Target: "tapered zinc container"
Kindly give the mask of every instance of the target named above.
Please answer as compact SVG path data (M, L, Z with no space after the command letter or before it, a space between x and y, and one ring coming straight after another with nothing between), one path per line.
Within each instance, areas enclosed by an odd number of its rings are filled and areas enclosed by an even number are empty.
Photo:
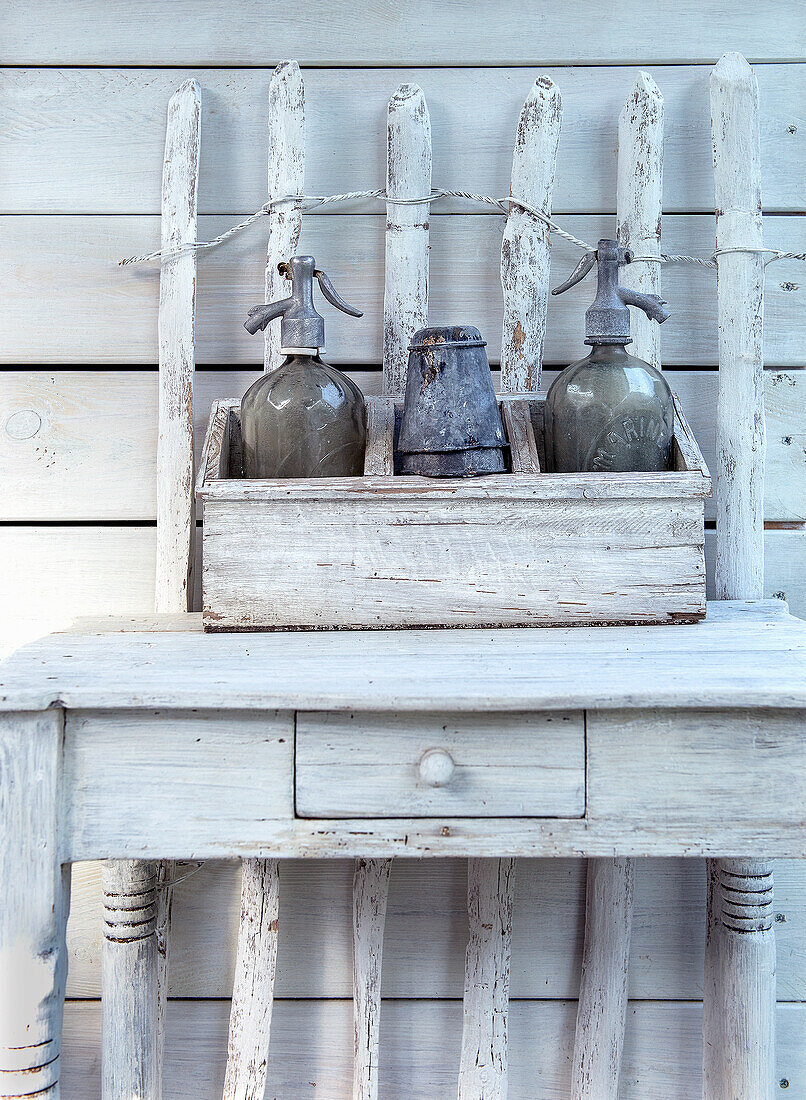
M458 326L424 328L416 332L409 349L406 388L396 451L399 473L438 477L465 477L504 472L507 443L493 387L485 346L478 328Z

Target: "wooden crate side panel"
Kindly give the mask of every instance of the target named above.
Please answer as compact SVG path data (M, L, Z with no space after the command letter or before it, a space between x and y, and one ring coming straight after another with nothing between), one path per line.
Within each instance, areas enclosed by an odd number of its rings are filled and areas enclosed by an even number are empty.
M702 501L657 499L638 501L529 501L413 502L365 498L357 501L249 502L239 505L207 500L205 509L204 588L206 626L254 629L261 626L370 627L429 625L513 625L546 622L661 621L678 616L700 616L705 610Z

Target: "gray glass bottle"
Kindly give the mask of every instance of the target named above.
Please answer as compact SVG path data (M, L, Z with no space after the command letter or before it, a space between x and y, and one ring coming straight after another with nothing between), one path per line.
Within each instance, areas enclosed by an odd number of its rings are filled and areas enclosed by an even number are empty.
M245 327L252 333L264 329L271 320L281 315L281 351L287 355L282 365L259 378L244 395L241 406L241 427L244 477L251 478L287 478L357 476L363 473L366 438L365 400L359 388L346 375L320 358L319 352L324 343L324 320L313 307L312 280L316 276L325 297L336 307L355 317L362 313L343 302L326 275L315 268L314 257L293 257L280 268L292 281L292 294L288 299L251 309Z
M599 240L597 252L586 255L566 282L552 292L558 295L581 280L598 260L598 285L596 299L586 314L586 344L593 346L589 355L567 367L555 380L547 393L544 425L546 460L550 472L600 471L606 472L667 470L670 466L674 421L672 394L663 375L649 364L624 350L631 341L628 305L636 306L660 324L669 317L659 296L639 293L618 285L618 265L631 262L632 256L612 240Z

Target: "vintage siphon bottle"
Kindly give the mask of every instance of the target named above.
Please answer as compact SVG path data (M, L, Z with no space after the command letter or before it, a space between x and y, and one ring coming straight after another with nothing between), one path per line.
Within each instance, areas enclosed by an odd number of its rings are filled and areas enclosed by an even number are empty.
M586 343L593 348L588 356L568 366L553 382L546 396L544 428L547 466L551 472L597 471L608 472L664 470L670 468L674 418L672 394L663 375L649 364L624 350L631 341L628 304L640 308L652 319L662 324L669 315L660 296L636 292L618 285L619 265L632 262L632 255L614 240L599 240L597 251L586 255L566 282L552 291L556 296L577 283L598 263L598 285L595 300L586 313Z
M324 320L313 305L313 280L315 276L326 299L343 312L355 317L363 314L343 301L324 272L317 269L313 256L297 256L278 266L282 274L291 280L291 294L287 299L251 308L245 327L253 334L264 329L271 320L281 316L281 351L286 357L283 363L257 380L244 395L241 406L241 427L244 477L251 478L303 478L362 475L366 440L366 411L362 391L346 375L320 358L320 351L324 345Z

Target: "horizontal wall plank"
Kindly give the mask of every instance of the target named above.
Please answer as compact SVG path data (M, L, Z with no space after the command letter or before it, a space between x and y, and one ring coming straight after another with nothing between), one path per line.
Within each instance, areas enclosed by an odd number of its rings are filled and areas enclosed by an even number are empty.
M153 364L157 359L158 267L117 267L120 258L153 250L160 238L157 217L21 215L0 217L0 234L4 244L0 265L5 300L0 322L0 361L10 364ZM365 313L359 320L328 314L327 352L331 361L358 366L382 361L384 216L336 215L305 219L300 250L313 254L345 295ZM499 265L504 218L481 215L456 215L431 217L431 323L464 321L478 325L487 340L490 361L499 361L502 305ZM263 342L243 330L247 309L263 299L266 225L258 223L200 259L196 333L196 363L262 364ZM666 366L714 365L717 361L716 282L714 271L673 265L664 271L663 286L674 313L663 329L662 359ZM781 262L769 269L765 301L765 354L769 366L801 366L806 338L806 282L796 261ZM584 312L593 297L593 283L589 280L550 302L545 357L546 364L565 364L583 353ZM674 252L706 254L714 247L714 217L670 215L664 219L664 248ZM765 238L771 246L806 251L806 217L770 216L765 221ZM613 218L575 215L563 219L570 231L590 242L613 234ZM551 277L556 284L576 265L580 251L560 239L554 242ZM199 239L208 239L233 224L232 217L200 217Z
M27 5L17 0L6 5L0 63L7 64L273 65L290 56L305 64L521 64L623 60L715 62L724 50L740 50L751 59L787 59L806 55L806 35L797 5L775 0L759 5L740 3L727 8L718 0L682 0L674 5L643 0L623 0L616 17L604 19L598 0L580 0L574 5L572 21L566 5L545 3L537 13L530 3L518 2L508 5L505 19L496 0L478 0L466 11L424 0L391 6L379 0L347 0L337 5L321 0L290 6L275 0L237 0L224 6L181 0L168 5L152 2L131 5L118 0L84 0L79 6L56 0L40 0L34 20Z
M0 525L0 604L4 611L0 624L0 655L51 631L65 628L75 618L86 615L151 613L154 597L155 527ZM765 594L786 598L794 615L806 616L806 528L767 531L765 539L766 569ZM712 593L713 532L706 533L706 557L709 570L709 597ZM196 608L199 603L197 570Z
M266 109L271 70L11 69L0 70L0 157L15 168L0 176L0 210L9 213L158 214L166 105L173 91L192 74L202 84L202 143L199 196L200 213L236 214L259 207L266 192ZM636 67L576 67L564 68L401 69L313 69L304 73L308 121L306 190L315 195L379 188L386 177L386 102L404 80L423 87L432 120L434 181L438 186L501 197L509 193L513 143L522 104L536 75L546 73L558 86L563 98L563 121L553 198L555 212L611 212L615 209L617 117L636 77ZM665 66L651 71L663 94L666 129L664 152L664 210L670 212L713 211L714 199L707 66ZM764 181L764 207L778 212L801 211L806 207L806 132L796 106L806 99L806 65L772 65L757 66L761 100L761 156L769 170ZM322 213L383 210L380 203L363 201L344 207L324 207ZM466 213L466 201L446 198L434 209ZM58 189L53 186L52 164L61 165Z
M266 1095L287 1100L348 1100L352 1095L353 1022L351 1001L278 1001L274 1004ZM378 1090L385 1100L446 1100L455 1095L462 1026L462 1001L387 1001L382 1006ZM619 1095L622 1100L699 1100L701 1093L701 1005L689 1002L629 1003ZM568 1096L576 1007L575 1001L523 1002L511 1003L509 1015L509 1100L563 1100ZM169 1002L166 1041L165 1095L174 1100L212 1100L221 1096L227 1045L229 1002ZM66 1005L62 1086L63 1100L99 1100L100 1003L72 1002ZM776 1080L786 1079L793 1097L802 1096L806 1085L806 1046L803 1042L806 1005L779 1005L776 1015Z
M155 517L157 410L157 372L120 369L105 371L7 371L0 373L0 465L5 471L0 521L152 521ZM806 370L766 371L767 461L765 487L765 517L773 521L806 521ZM709 467L714 471L717 379L715 371L669 370L666 378L681 400ZM196 372L194 406L197 453L202 444L213 399L240 396L259 375L255 370L213 370ZM368 396L380 393L381 372L356 370L350 374ZM706 500L706 517L713 518L713 499ZM556 372L546 371L544 383L549 384Z
M466 941L466 861L454 859L424 860L399 859L394 862L386 920L383 978L383 995L392 998L462 998ZM352 860L291 861L281 864L281 912L276 992L279 997L340 998L352 995ZM701 997L705 924L705 876L701 859L646 859L636 863L635 907L630 966L630 996L637 999L693 1000ZM585 869L581 859L519 859L513 915L511 995L515 998L574 998L578 993L584 919ZM236 862L210 861L176 886L173 912L170 981L171 996L194 998L227 998L232 991L240 896L240 870ZM803 862L777 861L775 891L778 997L782 1000L806 1000L806 879ZM91 998L100 996L101 908L100 863L75 864L68 941L70 952L68 991L70 997Z

